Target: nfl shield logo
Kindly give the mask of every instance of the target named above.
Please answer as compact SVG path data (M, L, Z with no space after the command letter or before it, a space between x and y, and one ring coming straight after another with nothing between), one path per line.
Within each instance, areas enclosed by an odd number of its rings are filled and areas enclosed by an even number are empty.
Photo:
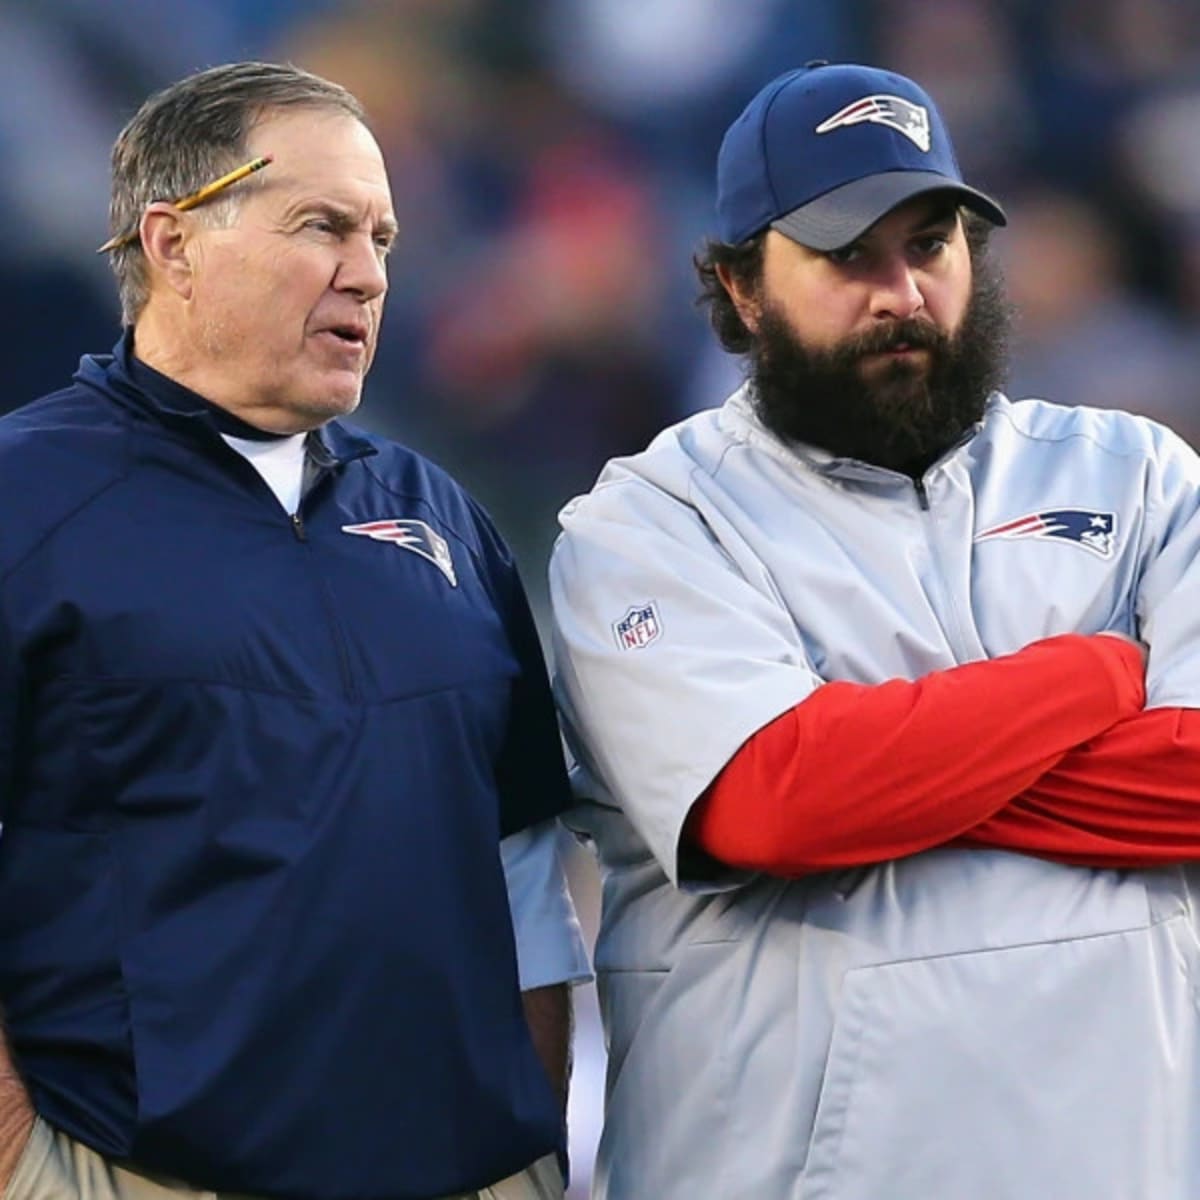
M650 602L632 606L621 619L614 623L613 628L619 648L623 650L642 649L658 639L661 633L661 625L655 604Z

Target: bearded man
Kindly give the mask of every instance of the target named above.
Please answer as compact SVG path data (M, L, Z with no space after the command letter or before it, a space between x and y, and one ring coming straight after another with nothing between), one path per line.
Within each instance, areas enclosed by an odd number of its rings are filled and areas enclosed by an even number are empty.
M1196 890L1200 831L1200 458L1168 429L1129 414L1011 400L995 389L1004 365L1007 303L986 243L1004 211L963 180L942 117L916 82L872 67L812 63L769 82L727 131L718 160L718 233L696 262L719 340L747 360L747 383L723 404L663 432L643 453L608 464L592 492L566 506L551 566L557 694L583 800L571 824L596 846L606 878L596 965L610 1061L596 1200L865 1200L898 1199L1184 1200L1200 1193Z

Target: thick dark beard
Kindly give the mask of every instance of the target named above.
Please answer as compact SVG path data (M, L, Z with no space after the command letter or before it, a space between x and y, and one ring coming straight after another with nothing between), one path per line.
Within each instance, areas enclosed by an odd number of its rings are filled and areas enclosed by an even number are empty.
M981 419L988 395L1002 381L1012 316L999 270L985 252L974 257L974 286L963 321L956 335L948 336L925 319L901 320L844 341L830 351L805 348L778 309L766 307L759 324L757 344L750 350L750 378L757 412L764 425L782 439L818 447L838 457L847 457L903 473L917 479ZM928 363L896 362L866 378L861 371L862 356L894 348L902 344L927 350Z

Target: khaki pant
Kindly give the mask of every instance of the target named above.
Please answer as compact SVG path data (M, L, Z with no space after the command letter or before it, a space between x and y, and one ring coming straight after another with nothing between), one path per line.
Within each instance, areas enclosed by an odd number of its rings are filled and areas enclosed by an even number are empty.
M3 1195L3 1200L249 1200L253 1198L193 1189L164 1178L111 1164L95 1152L37 1118L28 1144ZM479 1191L430 1200L562 1200L564 1189L556 1158L552 1154L533 1164L530 1168Z

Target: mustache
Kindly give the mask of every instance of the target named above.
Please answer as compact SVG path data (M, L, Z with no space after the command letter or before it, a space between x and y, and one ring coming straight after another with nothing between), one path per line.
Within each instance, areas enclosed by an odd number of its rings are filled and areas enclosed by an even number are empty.
M832 354L837 365L848 365L865 356L890 352L903 348L927 350L934 354L943 353L950 347L951 338L929 321L918 317L897 320L881 327L871 329L845 339Z

